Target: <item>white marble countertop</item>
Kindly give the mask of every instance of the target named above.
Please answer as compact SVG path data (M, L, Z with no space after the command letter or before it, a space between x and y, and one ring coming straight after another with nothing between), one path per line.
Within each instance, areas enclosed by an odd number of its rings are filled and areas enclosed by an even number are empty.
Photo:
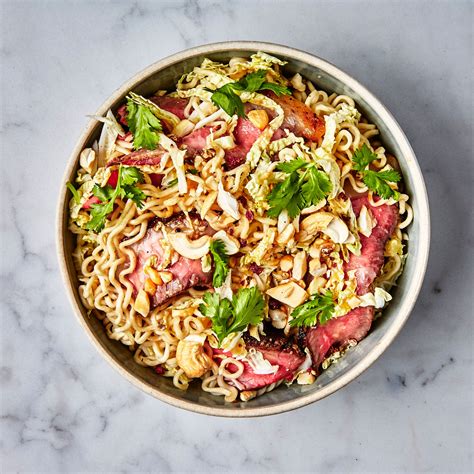
M416 471L467 472L473 470L472 255L472 121L472 2L283 1L265 2L129 2L1 1L2 150L1 305L1 472L147 471L178 472L283 472ZM57 195L66 160L87 119L113 90L136 72L160 58L190 46L229 39L260 39L294 46L322 56L356 77L379 97L396 116L411 141L426 177L432 208L432 247L428 272L418 304L403 331L378 362L348 387L320 402L294 412L263 419L217 419L181 411L148 397L119 376L97 353L78 324L63 291L56 260L54 219Z

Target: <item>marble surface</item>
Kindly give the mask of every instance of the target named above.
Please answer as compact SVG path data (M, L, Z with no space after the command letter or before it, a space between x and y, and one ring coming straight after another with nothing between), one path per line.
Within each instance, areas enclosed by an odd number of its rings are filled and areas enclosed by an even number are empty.
M472 2L305 1L151 2L1 1L1 134L2 156L1 179L1 365L1 472L144 472L372 472L391 471L471 472L473 468L472 258L473 238L471 205L472 197ZM229 39L257 39L287 44L322 56L353 75L373 91L395 115L411 140L427 181L432 211L432 248L427 277L416 308L401 334L383 356L360 378L328 399L294 412L263 419L217 419L180 411L148 397L119 376L95 351L73 316L58 273L54 236L56 198L66 159L87 119L113 90L136 72L157 59L190 46Z

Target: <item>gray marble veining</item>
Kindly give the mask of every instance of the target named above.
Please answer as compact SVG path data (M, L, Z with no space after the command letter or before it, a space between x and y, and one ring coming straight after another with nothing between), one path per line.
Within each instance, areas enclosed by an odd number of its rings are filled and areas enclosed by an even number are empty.
M1 418L0 464L2 472L104 472L281 472L416 471L468 472L473 470L472 319L473 256L472 201L472 2L282 1L188 1L152 2L43 2L1 1L1 129L2 163L0 182L2 206L1 235ZM375 93L395 115L411 141L427 180L433 222L431 258L424 287L412 316L399 337L374 366L346 388L317 404L289 413L264 419L240 420L210 418L173 409L140 392L122 378L100 358L77 323L63 293L55 256L54 225L56 198L65 161L87 118L114 89L136 72L157 59L190 46L229 39L256 39L286 44L320 55L353 75Z

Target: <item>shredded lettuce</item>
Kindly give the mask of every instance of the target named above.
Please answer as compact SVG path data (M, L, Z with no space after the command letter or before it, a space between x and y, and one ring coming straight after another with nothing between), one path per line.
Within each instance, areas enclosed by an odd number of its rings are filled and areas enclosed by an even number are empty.
M267 252L271 247L276 237L276 230L271 228L265 233L264 236L253 250L243 257L242 256L241 263L243 265L247 265L254 262L258 265L261 264L264 257Z

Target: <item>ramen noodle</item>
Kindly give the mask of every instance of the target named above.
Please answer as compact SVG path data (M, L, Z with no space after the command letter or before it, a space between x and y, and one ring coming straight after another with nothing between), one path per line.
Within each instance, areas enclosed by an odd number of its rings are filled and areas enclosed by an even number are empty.
M96 119L103 123L100 138L81 153L75 182L67 184L73 193L70 203L70 229L78 239L73 255L79 281L79 294L85 307L103 322L108 336L129 347L137 363L171 379L174 386L185 391L191 383L201 383L202 390L229 401L247 401L282 384L312 384L319 374L365 336L374 320L391 299L390 291L402 271L413 212L399 176L397 160L384 149L378 129L361 115L352 97L324 91L300 75L285 76L285 62L261 52L247 58L232 58L227 65L207 60L179 79L173 91L157 91L146 98L130 92L121 108Z

